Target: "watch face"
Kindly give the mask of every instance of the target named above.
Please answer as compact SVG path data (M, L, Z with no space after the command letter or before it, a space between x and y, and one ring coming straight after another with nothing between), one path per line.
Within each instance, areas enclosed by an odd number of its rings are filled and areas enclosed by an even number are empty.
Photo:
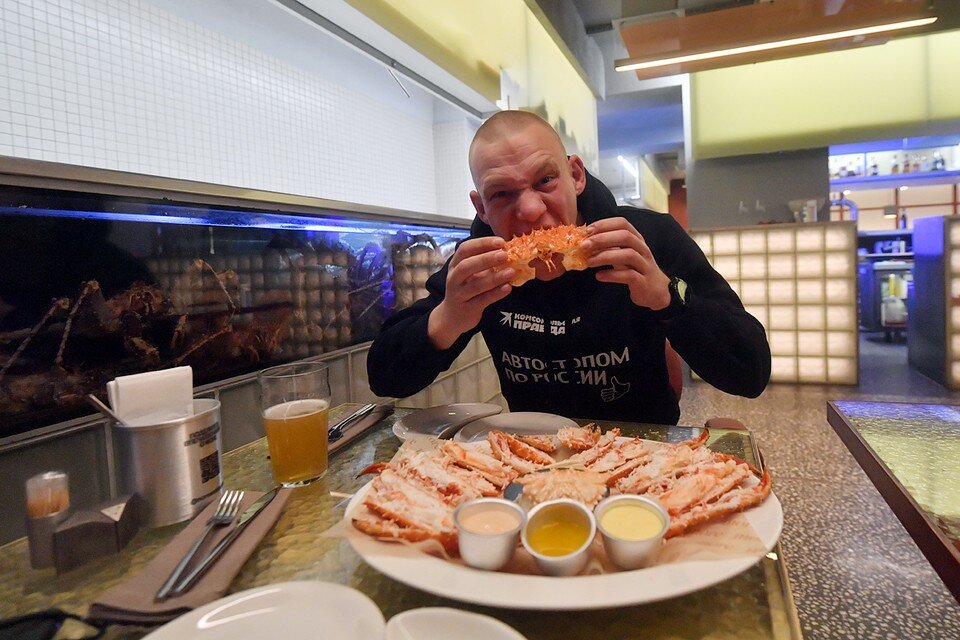
M687 284L684 280L677 278L676 281L676 286L677 292L681 300L685 303L687 302Z

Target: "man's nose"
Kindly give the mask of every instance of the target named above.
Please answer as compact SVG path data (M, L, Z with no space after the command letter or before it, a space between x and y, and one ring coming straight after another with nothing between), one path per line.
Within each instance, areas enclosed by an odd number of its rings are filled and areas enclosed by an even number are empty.
M534 221L540 218L546 211L546 206L540 194L533 190L525 190L520 196L517 205L517 215L521 220L528 221Z

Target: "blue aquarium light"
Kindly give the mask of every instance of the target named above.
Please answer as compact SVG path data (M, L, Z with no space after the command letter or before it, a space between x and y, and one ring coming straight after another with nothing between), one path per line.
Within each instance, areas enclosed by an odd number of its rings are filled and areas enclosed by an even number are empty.
M126 203L130 205L127 211L90 211L63 209L16 207L0 207L0 215L25 215L125 222L144 222L154 224L164 224L245 228L374 234L389 234L401 231L413 234L431 233L439 235L467 235L467 229L447 228L408 223L381 221L350 220L335 216L316 217L310 216L199 208L186 206Z

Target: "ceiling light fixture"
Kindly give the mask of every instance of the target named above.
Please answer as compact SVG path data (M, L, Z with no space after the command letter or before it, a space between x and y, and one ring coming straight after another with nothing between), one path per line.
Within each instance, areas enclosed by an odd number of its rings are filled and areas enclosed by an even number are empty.
M929 17L832 32L815 35L786 39L770 42L695 53L651 60L626 59L616 61L615 66L616 71L631 71L730 56L841 39L929 25L936 21L937 16Z

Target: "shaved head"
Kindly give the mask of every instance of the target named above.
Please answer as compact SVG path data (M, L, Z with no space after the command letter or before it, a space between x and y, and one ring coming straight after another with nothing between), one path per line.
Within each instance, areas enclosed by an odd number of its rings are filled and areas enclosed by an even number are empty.
M494 233L505 240L539 229L550 228L567 224L580 224L582 220L577 207L577 197L586 187L586 171L578 155L568 155L556 130L536 114L523 111L503 111L495 114L485 121L475 135L469 150L470 171L476 188L469 194L480 221L489 225ZM542 280L553 279L563 269L551 269L542 263L538 268L537 278Z
M478 129L469 147L468 158L470 170L475 184L479 188L477 172L477 150L482 146L496 141L508 135L516 133L530 127L538 127L549 132L557 147L551 151L559 151L565 158L566 152L561 139L554 128L541 117L531 112L515 110L507 110L498 112L486 120Z

